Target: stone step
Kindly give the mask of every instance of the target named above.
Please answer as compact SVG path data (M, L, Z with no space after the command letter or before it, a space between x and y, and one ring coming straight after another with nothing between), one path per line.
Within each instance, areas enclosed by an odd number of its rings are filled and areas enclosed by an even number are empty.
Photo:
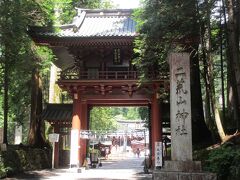
M216 174L212 173L202 172L196 172L198 173L192 172L172 172L154 171L153 175L153 179L156 180L217 180L217 178Z

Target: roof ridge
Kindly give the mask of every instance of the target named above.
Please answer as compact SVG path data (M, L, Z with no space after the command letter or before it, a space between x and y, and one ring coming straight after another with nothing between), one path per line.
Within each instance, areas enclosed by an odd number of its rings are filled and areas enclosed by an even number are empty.
M98 12L102 11L109 12L116 12L120 11L125 12L131 12L135 9L91 9L79 8L75 8L79 11L94 12Z
M78 12L78 16L82 11L86 12L87 16L100 16L98 15L103 16L104 14L104 16L108 15L117 16L119 15L124 16L130 16L132 14L133 10L134 9L82 9L78 8L77 10Z
M76 32L77 32L79 28L80 28L83 23L84 20L86 16L86 11L82 11L80 15L79 13L78 16L74 18L73 24L74 22L73 31ZM77 17L81 16L80 17L80 18Z

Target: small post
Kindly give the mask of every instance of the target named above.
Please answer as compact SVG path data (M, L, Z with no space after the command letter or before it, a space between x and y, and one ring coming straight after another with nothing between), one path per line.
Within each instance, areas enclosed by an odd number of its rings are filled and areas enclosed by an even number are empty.
M59 134L55 133L51 133L53 134L49 134L49 141L52 142L53 147L52 156L52 169L54 169L55 155L55 142L58 142L59 140Z
M55 155L55 142L52 142L53 147L52 154L52 169L54 169L54 165Z

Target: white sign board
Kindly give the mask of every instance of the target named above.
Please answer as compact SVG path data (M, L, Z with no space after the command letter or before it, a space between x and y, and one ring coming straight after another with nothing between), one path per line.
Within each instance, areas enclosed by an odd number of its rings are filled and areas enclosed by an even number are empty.
M59 140L59 134L55 133L51 133L53 134L49 134L49 141L52 142L58 142Z
M162 142L155 142L155 167L162 167L163 165L163 155L162 157L163 154L163 150L162 152L163 149Z
M15 137L14 142L15 144L19 144L22 143L22 126L20 125L21 126L16 125L15 128Z

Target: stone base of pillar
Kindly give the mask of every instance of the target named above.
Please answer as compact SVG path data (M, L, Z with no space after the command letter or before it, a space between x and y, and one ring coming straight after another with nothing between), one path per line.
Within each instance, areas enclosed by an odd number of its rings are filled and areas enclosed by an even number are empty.
M164 163L164 167L160 170L163 171L170 171L187 172L200 172L202 171L201 162L199 161L165 161Z
M203 172L202 173L201 162L199 161L166 161L164 162L164 166L161 170L157 170L153 171L153 179L156 180L217 180L217 175L213 173Z
M85 167L80 167L82 168L70 168L70 172L75 173L81 173L85 171L86 170Z

